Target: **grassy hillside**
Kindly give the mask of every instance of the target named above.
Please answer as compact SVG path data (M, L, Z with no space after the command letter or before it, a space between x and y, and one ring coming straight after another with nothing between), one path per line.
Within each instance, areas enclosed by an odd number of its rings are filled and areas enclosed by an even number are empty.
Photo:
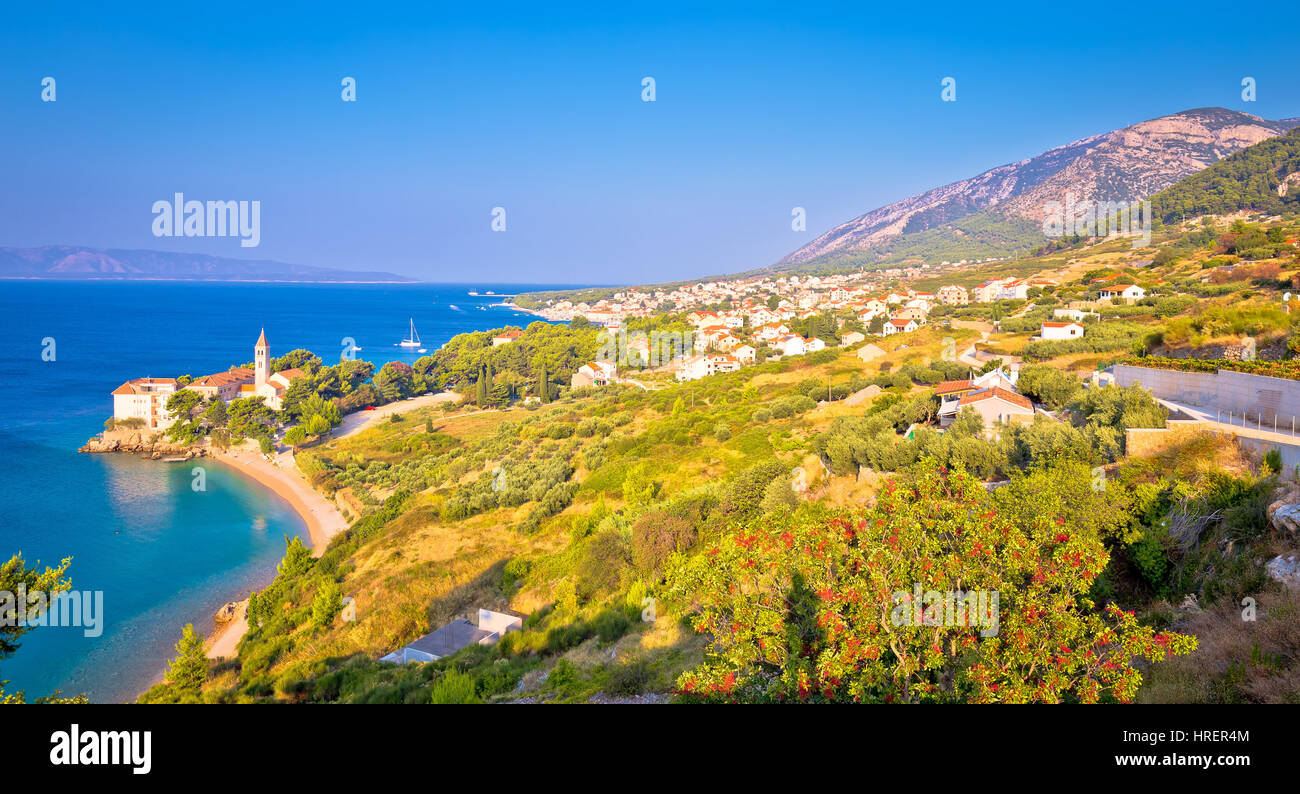
M253 624L235 660L214 665L200 691L168 682L145 694L148 701L295 702L601 702L610 700L1115 701L1285 702L1294 695L1295 598L1264 577L1262 561L1290 547L1262 515L1284 473L1213 436L1179 435L1137 457L1126 448L1126 430L1162 425L1164 412L1139 390L1085 388L1079 377L1109 361L1138 353L1216 359L1252 334L1264 359L1289 359L1298 331L1278 300L1298 267L1293 255L1248 262L1223 253L1217 225L1166 228L1145 252L1106 241L999 264L1005 271L1060 281L1030 300L937 309L921 331L873 340L887 355L864 363L850 350L833 349L680 384L657 372L637 375L646 386L563 391L553 403L525 406L507 396L488 411L466 404L418 410L352 437L305 446L298 458L315 486L361 516L317 561L291 547L275 583L254 598ZM986 438L967 415L941 434L929 425L938 406L932 386L970 371L942 354L980 341L979 327L992 329L980 350L1025 359L1020 391L1055 414ZM1001 640L946 627L934 649L906 633L882 640L859 610L918 580L943 590L947 571L1003 593ZM400 666L375 660L430 630L482 607L524 614L524 630L435 663ZM1053 309L1082 302L1097 312L1083 341L1043 342L1030 339ZM476 371L486 350L476 335L450 347L429 375ZM1143 284L1151 294L1134 306L1097 303L1100 285L1119 279ZM1247 595L1273 607L1247 631L1230 612ZM560 352L590 332L580 326L547 329L544 348ZM339 616L339 596L355 598L356 620ZM1040 609L1064 609L1061 623L1037 622ZM1058 647L1101 649L1099 657L1058 653ZM888 578L857 565L888 559Z

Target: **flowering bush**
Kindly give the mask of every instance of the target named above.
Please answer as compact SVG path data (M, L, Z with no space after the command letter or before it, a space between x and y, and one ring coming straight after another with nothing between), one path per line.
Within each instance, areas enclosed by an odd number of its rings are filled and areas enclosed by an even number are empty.
M995 511L992 497L973 477L926 460L902 478L887 483L874 506L817 520L773 519L732 530L704 554L678 561L667 580L668 597L686 607L695 629L713 638L705 663L677 680L680 695L689 699L741 701L968 702L1096 702L1104 698L1130 702L1142 681L1133 659L1157 660L1195 650L1196 638L1142 628L1133 614L1109 605L1101 610L1086 595L1108 561L1108 553L1094 530L1069 526L1045 510L1020 510L1015 521ZM967 625L927 600L921 622L906 619L922 607L898 596L915 591L986 591L998 593L995 627Z

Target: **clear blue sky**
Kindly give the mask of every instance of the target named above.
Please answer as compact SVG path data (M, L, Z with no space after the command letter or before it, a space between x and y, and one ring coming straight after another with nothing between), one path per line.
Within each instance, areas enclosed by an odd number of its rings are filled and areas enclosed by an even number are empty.
M692 5L415 4L380 11L380 4L311 3L287 9L265 2L209 4L12 4L0 32L0 247L59 244L180 250L356 269L386 269L432 280L641 283L747 269L771 263L838 222L888 202L1087 135L1179 110L1218 105L1273 119L1300 115L1293 4L1205 5L1032 3L809 6L790 2L697 8ZM261 200L261 247L240 249L237 239L154 238L150 206L180 190L191 198ZM958 101L940 102L940 80L957 78ZM358 102L339 99L344 75L358 80ZM1257 78L1258 102L1241 101L1242 77ZM57 102L41 102L41 79L57 79ZM789 229L794 206L807 209L808 231ZM507 232L490 231L491 210L507 210ZM640 101L644 76L657 81L657 102Z

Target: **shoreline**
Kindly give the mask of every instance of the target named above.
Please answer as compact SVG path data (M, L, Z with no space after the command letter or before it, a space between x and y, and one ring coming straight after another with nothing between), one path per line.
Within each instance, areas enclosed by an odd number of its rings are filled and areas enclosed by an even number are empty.
M244 477L270 490L285 500L303 520L307 527L312 556L316 558L322 556L332 538L350 526L336 506L312 488L302 477L295 464L291 453L285 452L275 456L276 463L286 462L293 467L291 471L266 460L259 451L243 450L216 451L210 449L208 457L227 465ZM235 658L238 645L248 628L246 613L249 598L246 594L236 605L236 618L219 625L204 638L205 651L209 659Z
M313 557L320 557L333 537L347 529L349 525L336 506L311 487L302 477L295 464L291 453L286 452L275 455L275 463L266 460L260 452L233 449L226 451L209 450L207 457L226 464L246 477L271 490L291 505L307 526ZM288 470L281 465L285 462L294 468Z

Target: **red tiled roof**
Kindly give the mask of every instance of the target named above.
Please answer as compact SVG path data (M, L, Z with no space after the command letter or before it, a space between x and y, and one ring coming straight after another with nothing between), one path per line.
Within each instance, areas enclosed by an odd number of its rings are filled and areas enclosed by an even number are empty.
M1079 325L1079 323L1073 322L1065 322L1043 321L1041 326L1052 328L1062 328Z
M137 384L146 385L152 385L175 384L175 378L138 378L126 382L112 391L112 395L140 393L135 388Z
M960 400L959 405L967 405L987 399L997 398L1031 411L1033 410L1033 404L1028 398L1003 389L999 387L993 387L964 395Z
M294 368L274 372L275 375L279 375L287 380L291 381L301 377L305 377L307 373L300 369Z
M946 381L937 385L934 390L936 394L944 394L968 390L973 388L970 380L955 380L953 381Z
M218 387L250 381L254 376L253 370L243 367L238 367L225 372L203 376L191 382L190 386L207 387Z

